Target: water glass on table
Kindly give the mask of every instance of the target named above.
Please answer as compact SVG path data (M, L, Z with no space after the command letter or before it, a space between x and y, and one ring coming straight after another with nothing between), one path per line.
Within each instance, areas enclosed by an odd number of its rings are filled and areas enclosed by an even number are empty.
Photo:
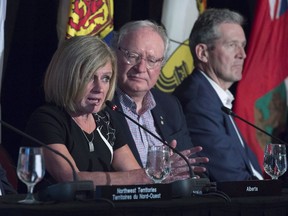
M286 149L286 145L282 144L278 144L270 143L265 146L264 155L264 168L265 172L273 179L277 179L276 180L286 172L287 168L287 162Z
M28 204L32 204L41 203L35 199L33 195L34 186L39 182L41 181L44 176L45 172L45 168L42 148L38 147L20 147L19 152L17 167L17 173L18 177L22 182L26 184L27 188L28 191L25 199L24 200L20 200L19 203Z
M168 177L171 171L170 150L167 146L161 145L163 146L156 146L152 145L154 146L149 146L148 150L146 167L145 170L148 177L155 183L160 183Z

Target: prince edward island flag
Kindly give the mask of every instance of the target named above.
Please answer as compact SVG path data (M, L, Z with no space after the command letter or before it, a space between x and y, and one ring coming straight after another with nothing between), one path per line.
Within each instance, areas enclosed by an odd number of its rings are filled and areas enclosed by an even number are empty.
M248 41L247 53L247 57L245 61L242 80L238 83L234 108L235 113L247 120L253 123L267 132L280 138L288 133L287 124L287 91L288 59L288 21L287 0L258 0L256 7L255 15L250 37ZM237 124L247 142L255 153L261 165L263 164L263 151L265 144L271 142L271 138L248 125L236 119Z
M156 84L156 88L160 89L161 91L170 93L174 91L175 87L179 85L192 71L193 67L193 61L191 53L189 47L189 36L195 21L199 15L206 7L206 0L183 0L179 1L171 0L163 0L162 16L161 21L164 27L166 28L167 34L170 40L170 46L168 52L168 57L166 62L163 67L159 78Z

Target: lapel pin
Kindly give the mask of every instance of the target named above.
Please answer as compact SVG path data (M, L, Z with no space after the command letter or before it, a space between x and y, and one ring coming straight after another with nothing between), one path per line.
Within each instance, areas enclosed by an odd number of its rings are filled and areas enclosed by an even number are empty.
M160 118L161 119L160 122L163 126L164 124L163 117L161 115Z

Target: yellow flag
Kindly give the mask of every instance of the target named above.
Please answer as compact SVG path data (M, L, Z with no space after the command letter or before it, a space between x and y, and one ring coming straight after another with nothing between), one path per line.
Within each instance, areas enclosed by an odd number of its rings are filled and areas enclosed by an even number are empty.
M164 0L163 5L161 22L165 27L167 31L168 36L170 39L170 47L168 53L168 57L167 61L163 67L159 78L156 84L156 88L160 89L161 91L170 93L174 91L175 87L181 83L192 71L193 67L193 62L192 57L189 46L189 36L195 21L198 17L200 12L202 12L206 7L206 1L196 0L183 0L179 1L171 0Z

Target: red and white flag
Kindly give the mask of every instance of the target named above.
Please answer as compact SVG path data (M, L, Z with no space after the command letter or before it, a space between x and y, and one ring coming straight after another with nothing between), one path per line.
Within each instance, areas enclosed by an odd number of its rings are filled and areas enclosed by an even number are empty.
M234 110L236 114L261 128L267 132L279 137L281 133L287 133L287 93L286 80L288 73L288 0L258 0L256 7L255 16L250 37L248 40L247 55L244 66L242 79L238 84L236 92L236 98L234 106ZM252 128L240 120L236 119L237 124L245 139L257 156L260 164L263 164L263 150L265 145L271 141L270 137Z

